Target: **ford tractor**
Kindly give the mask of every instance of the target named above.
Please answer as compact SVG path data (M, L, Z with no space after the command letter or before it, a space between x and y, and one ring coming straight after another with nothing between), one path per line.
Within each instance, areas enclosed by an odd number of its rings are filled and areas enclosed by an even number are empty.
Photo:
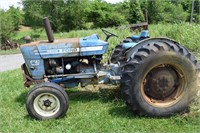
M150 38L147 30L141 32L141 34L129 37L121 42L113 51L109 63L102 63L102 57L106 52L109 45L108 38L118 36L104 29L102 29L106 36L106 40L100 40L97 34L94 34L90 36L79 38L54 39L52 30L48 18L44 18L43 20L48 39L48 41L43 41L31 42L20 46L21 52L25 61L22 65L22 70L25 87L33 87L28 93L26 99L26 108L29 115L36 119L42 120L47 119L52 119L64 117L68 109L69 103L68 95L64 88L73 88L77 86L85 87L86 85L93 84L109 84L120 85L120 93L125 102L133 112L140 115L156 117L163 117L186 111L190 104L194 99L198 91L197 84L199 69L199 65L194 55L176 41L166 38Z

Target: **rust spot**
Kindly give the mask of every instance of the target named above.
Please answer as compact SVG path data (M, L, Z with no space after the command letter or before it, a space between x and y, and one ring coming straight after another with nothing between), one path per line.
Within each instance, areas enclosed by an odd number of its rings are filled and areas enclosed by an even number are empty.
M75 44L79 44L79 42L80 38L68 38L64 39L58 39L53 42L50 42L46 40L33 42L21 45L21 47L26 46L31 46L43 44L48 44L46 45L50 44L54 44L67 43L71 43L77 45Z
M35 80L31 78L25 65L26 64L22 64L21 68L24 82L24 86L26 87L30 87L31 85L36 84L43 82L45 82L45 80L41 79L43 80Z

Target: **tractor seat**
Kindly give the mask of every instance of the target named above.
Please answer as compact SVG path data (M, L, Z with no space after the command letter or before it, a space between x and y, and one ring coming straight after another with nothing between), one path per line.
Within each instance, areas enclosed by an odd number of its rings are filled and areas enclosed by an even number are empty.
M134 42L138 42L146 38L149 38L148 30L144 30L139 34L141 35L133 35L129 37L126 38L126 39L121 42L125 43Z
M141 38L145 38L149 37L148 30L144 30L139 34L141 35L134 35L129 38L132 38L134 40L135 39L136 40Z

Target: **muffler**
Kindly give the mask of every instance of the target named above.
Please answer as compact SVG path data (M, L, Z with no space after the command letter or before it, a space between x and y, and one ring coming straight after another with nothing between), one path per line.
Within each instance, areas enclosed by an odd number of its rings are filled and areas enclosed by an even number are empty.
M44 25L45 29L48 39L49 42L54 42L54 38L52 29L49 21L48 17L44 17L43 20Z

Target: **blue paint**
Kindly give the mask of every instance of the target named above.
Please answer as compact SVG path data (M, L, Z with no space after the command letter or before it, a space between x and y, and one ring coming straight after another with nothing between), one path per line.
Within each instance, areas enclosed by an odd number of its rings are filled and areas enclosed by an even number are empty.
M37 47L41 56L43 59L54 58L70 57L72 57L79 56L79 52L76 52L77 48L72 45L74 44L61 43L59 44L45 44L37 45Z
M122 46L124 49L128 49L135 46L138 42L145 38L148 38L149 36L148 30L144 30L139 34L141 35L133 35L128 38L131 38L132 40L132 42L127 42L122 44Z
M129 43L125 43L121 46L125 49L128 49L135 46L137 43L135 42L131 42Z
M50 80L50 82L59 83L60 83L76 78L73 76L68 76L70 77L57 78L56 78L52 80Z
M140 35L140 37L144 37L145 38L149 36L149 34L148 30L143 30Z
M85 52L84 51L80 53L81 56L85 56L98 55L103 55L107 50L108 46L108 42L106 42L101 40L100 41L98 36L97 34L93 34L93 35L82 38L80 38L80 47L84 49L84 48L88 49L86 48L93 47L98 47L96 48L101 47L103 48L99 50L96 50Z
M99 38L97 34L95 34L81 38L83 40L97 40L95 41L99 40Z
M134 35L130 37L133 39L137 39L137 40L141 38L145 38L149 36L148 30L145 30L141 31L140 35Z
M25 63L29 72L30 76L32 76L33 79L42 79L44 74L45 74L44 66L44 62L40 55L39 54L36 46L22 46L24 47L20 47L20 49L22 53L23 57L25 61Z
M107 50L108 46L108 42L103 41L98 39L98 36L96 34L82 38L80 38L79 44L67 43L63 42L58 44L54 44L50 43L49 44L45 43L41 43L40 45L37 45L37 47L41 56L43 59L54 58L70 57L85 56L101 55L105 53Z

